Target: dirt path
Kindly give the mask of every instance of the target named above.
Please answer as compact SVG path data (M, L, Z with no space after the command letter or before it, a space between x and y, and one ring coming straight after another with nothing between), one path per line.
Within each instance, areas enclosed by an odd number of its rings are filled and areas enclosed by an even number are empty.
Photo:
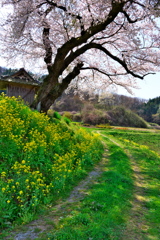
M88 176L77 185L73 190L70 195L66 200L62 202L62 201L57 204L45 218L46 219L40 219L33 221L30 223L22 227L20 227L20 229L16 231L11 233L10 236L2 239L6 240L32 240L38 238L39 235L44 232L53 229L54 227L63 216L65 211L68 211L68 208L69 204L72 204L81 200L87 195L87 191L90 186L95 183L98 177L102 174L104 166L106 166L107 160L108 162L107 153L107 148L104 152L102 160L95 167L92 171L88 173Z
M143 176L139 167L134 161L131 157L132 160L131 163L133 171L134 185L134 189L133 198L131 202L132 206L131 211L130 209L129 217L125 231L124 231L122 240L127 240L125 239L134 240L141 240L150 239L146 236L148 235L144 232L148 229L148 226L145 220L145 216L144 218L145 213L147 210L145 206L145 201L147 201L145 197L145 193L144 191L145 185L145 181ZM129 239L128 237L129 235Z

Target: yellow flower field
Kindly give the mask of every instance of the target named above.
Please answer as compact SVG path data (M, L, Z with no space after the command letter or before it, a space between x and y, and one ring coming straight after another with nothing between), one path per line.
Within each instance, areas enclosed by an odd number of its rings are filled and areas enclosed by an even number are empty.
M52 201L65 191L75 180L76 178L81 176L86 170L90 166L100 159L103 149L102 145L97 134L92 135L84 130L65 123L60 121L55 121L45 114L33 111L20 100L13 97L8 97L0 94L0 227L5 227L10 224L20 217L24 222L24 216L29 213L34 214L38 209L40 205L47 204Z

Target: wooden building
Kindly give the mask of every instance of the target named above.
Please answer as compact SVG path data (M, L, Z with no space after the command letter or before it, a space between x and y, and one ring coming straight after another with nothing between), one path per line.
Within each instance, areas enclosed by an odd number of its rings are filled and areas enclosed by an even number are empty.
M36 81L33 77L26 72L24 68L21 68L19 71L9 76L1 76L0 79L0 90L4 91L5 92L7 96L12 96L19 97L19 96L26 102L30 104L33 102L35 95L40 86L40 82Z

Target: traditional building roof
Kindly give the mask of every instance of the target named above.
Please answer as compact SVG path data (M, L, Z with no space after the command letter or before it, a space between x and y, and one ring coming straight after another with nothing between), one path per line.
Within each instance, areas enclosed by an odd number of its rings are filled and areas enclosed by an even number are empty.
M0 88L5 86L7 82L8 83L16 83L20 84L33 86L38 87L40 86L40 82L36 80L30 75L26 72L24 68L21 68L19 71L11 75L7 76L1 76L0 79Z

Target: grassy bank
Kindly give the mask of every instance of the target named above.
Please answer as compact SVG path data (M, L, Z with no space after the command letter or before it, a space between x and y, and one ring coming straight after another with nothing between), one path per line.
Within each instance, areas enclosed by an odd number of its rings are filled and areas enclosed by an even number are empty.
M66 121L56 119L35 111L31 111L20 99L11 98L1 95L0 98L0 228L12 227L15 222L24 223L31 221L33 217L43 206L53 202L70 189L73 184L85 175L87 170L92 167L94 163L100 160L103 149L102 145L97 134L91 134L82 129L74 127Z

